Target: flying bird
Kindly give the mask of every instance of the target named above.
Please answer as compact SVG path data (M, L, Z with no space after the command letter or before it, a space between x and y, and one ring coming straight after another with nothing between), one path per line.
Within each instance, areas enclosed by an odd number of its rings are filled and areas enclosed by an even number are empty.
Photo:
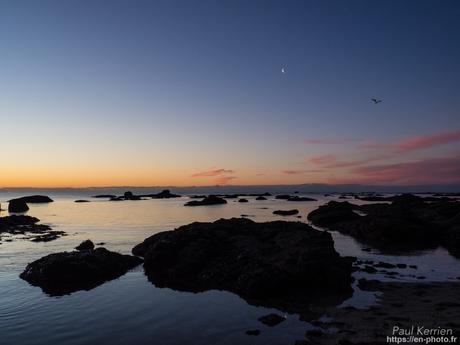
M284 67L282 68L281 69L282 74L285 74L285 68Z
M381 102L383 101L378 99L372 98L371 101L375 103L373 104L377 104Z

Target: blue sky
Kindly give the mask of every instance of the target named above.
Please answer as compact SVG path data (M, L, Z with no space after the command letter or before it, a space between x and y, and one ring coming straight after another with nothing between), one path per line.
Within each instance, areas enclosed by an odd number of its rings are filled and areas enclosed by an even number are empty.
M10 148L3 153L8 169L5 185L48 185L171 184L341 182L369 180L356 172L313 165L311 159L323 154L354 161L374 156L386 156L373 165L428 163L435 157L448 157L454 173L458 168L458 142L450 132L460 130L460 4L455 1L24 1L0 1L0 94L1 146ZM450 140L402 155L365 151L360 143L373 141L389 145L416 137L428 137L446 133ZM439 181L411 180L399 175L401 183L459 182L445 177ZM195 177L198 172L232 170L232 174ZM335 140L341 144L305 144L309 139ZM375 97L384 100L376 106L369 100ZM37 172L34 176L23 171Z

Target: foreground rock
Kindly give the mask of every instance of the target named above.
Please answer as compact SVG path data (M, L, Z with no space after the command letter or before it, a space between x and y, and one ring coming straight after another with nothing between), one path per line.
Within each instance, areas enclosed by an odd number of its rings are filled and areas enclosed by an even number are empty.
M251 303L291 310L308 309L312 301L338 302L351 293L351 285L352 259L340 257L334 248L330 233L318 231L303 223L278 221L274 222L258 223L243 218L227 220L222 219L212 223L193 223L174 230L155 234L133 248L133 254L144 257L144 268L149 280L159 287L168 287L179 290L198 292L213 289L231 291L246 299Z
M94 249L95 246L94 243L90 240L89 239L82 242L76 247L74 248L77 250L90 250Z
M29 208L26 202L22 200L18 199L12 199L14 200L10 200L8 206L8 211L11 213L20 213L25 212L29 210Z
M98 249L70 252L63 252L48 255L27 265L26 269L19 276L34 286L40 286L44 292L50 295L61 295L80 290L89 290L105 282L119 277L142 262L142 259L132 256L111 252L104 248L96 248Z
M460 255L460 202L442 199L434 201L412 195L399 195L392 198L392 204L386 203L362 205L356 205L346 202L336 202L332 201L311 212L308 217L314 224L347 234L363 242L384 250L428 249L443 245L454 255Z
M20 200L26 203L49 203L54 201L50 198L50 197L42 195L33 195L31 196L27 196L10 200L10 202L14 200Z
M328 321L315 321L314 324L323 330L321 337L315 340L314 344L333 345L341 344L345 345L362 344L372 345L383 344L389 344L387 337L392 337L393 326L409 330L415 325L414 335L425 340L417 343L436 343L436 341L429 342L431 335L416 335L418 326L422 326L423 330L438 329L452 330L453 335L458 337L460 332L460 305L458 298L459 283L396 283L360 280L361 289L381 292L376 304L367 309L357 309L352 307L338 308L330 308L327 312ZM308 340L313 340L307 333Z
M224 199L220 197L212 195L206 197L202 200L196 200L190 201L185 204L185 206L205 206L210 205L227 204L227 201Z
M4 235L10 236L20 236L21 239L27 239L36 242L47 242L58 238L66 234L65 232L52 230L48 225L38 224L39 219L34 217L23 215L12 215L5 217L0 217L0 238Z

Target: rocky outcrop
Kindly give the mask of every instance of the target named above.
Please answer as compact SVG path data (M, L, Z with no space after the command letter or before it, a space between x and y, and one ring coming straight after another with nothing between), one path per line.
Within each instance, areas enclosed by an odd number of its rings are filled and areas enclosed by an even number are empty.
M254 200L261 201L267 200L267 198L263 196L259 196Z
M286 200L289 201L295 201L293 202L300 201L298 202L303 201L317 201L316 199L307 197L293 196L290 197Z
M125 192L123 197L125 201L126 200L140 200L141 198L140 196L136 195L135 195L130 191L126 191L128 192Z
M10 200L8 206L8 211L11 213L20 213L25 212L29 210L29 208L26 202L20 199L12 199L14 200Z
M196 200L190 201L185 204L185 206L205 206L212 205L227 204L227 201L224 199L220 197L212 195L206 197L202 200Z
M62 231L55 231L51 229L48 225L38 224L39 219L34 217L23 215L12 215L5 217L0 217L0 235L3 233L7 233L11 235L21 235L21 239L28 239L34 242L47 242L58 238L66 234Z
M80 203L86 203L91 201L83 199L82 199L78 199L73 202Z
M363 242L384 250L402 250L434 248L439 245L444 245L452 253L460 252L460 202L441 199L434 201L408 194L391 197L393 202L362 205L356 205L346 202L330 202L313 211L308 215L308 219L314 224L347 234Z
M286 200L292 197L291 195L283 194L281 195L276 195L275 198L276 199Z
M92 197L95 198L105 198L110 199L118 197L116 195L106 194L102 194L100 195L96 195Z
M168 287L179 290L197 292L214 289L231 291L256 304L271 305L288 310L307 306L315 294L320 294L323 299L330 295L336 298L343 293L348 294L352 291L351 286L352 259L340 257L334 248L330 233L318 231L303 223L278 221L274 222L258 223L242 218L227 219L222 219L212 223L193 223L174 230L155 234L133 248L133 254L144 257L144 268L149 280L159 287Z
M277 210L273 211L273 214L277 215L286 216L295 215L299 213L300 212L296 209L292 209L294 210Z
M248 200L244 198L240 198L238 201L238 202L243 203L247 203L248 201Z
M34 195L30 196L27 196L10 200L10 202L14 200L20 200L24 202L29 204L32 203L49 203L54 201L50 198L50 197L42 195Z
M88 239L80 243L75 249L80 251L83 250L90 250L94 249L95 245L94 244L91 240Z
M172 198L176 198L181 197L180 195L171 193L170 190L166 189L162 191L161 192L156 194L151 194L147 196L149 196L153 199L157 199Z
M94 250L88 250L50 254L27 265L25 269L19 276L34 286L40 286L44 292L50 295L61 295L80 290L89 290L105 282L119 277L142 262L142 259L132 256L111 252L104 248L98 248Z

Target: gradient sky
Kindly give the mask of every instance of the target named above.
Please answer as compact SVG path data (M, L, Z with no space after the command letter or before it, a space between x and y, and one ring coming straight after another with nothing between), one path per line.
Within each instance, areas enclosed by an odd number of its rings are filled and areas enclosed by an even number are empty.
M460 1L454 1L166 1L43 1L1 0L0 5L0 187L35 186L177 185L335 183L406 184L460 183ZM373 104L371 98L383 99L383 103Z

